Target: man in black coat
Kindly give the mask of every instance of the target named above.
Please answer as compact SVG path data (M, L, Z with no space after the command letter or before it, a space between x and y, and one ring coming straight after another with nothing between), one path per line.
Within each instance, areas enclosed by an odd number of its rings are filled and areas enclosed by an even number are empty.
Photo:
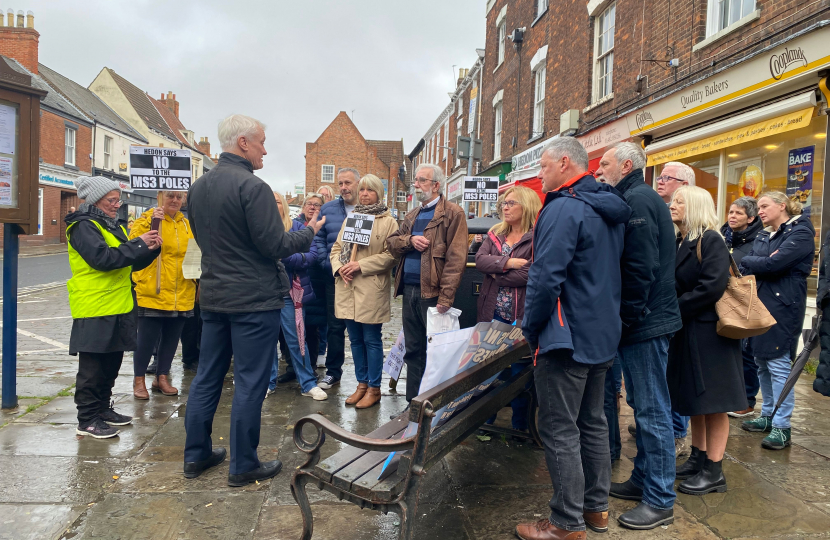
M625 245L621 261L622 293L621 303L622 335L618 351L625 376L627 400L635 411L637 452L631 478L624 483L612 483L610 495L618 498L642 501L637 507L620 515L618 519L623 526L639 529L650 529L673 521L675 465L675 450L670 397L665 375L667 365L669 340L682 326L675 288L675 233L668 208L657 192L645 184L642 170L646 164L645 153L638 144L626 142L613 145L602 157L597 175L621 192L633 212L625 228Z
M747 196L736 199L730 207L728 214L728 221L721 229L721 233L736 264L740 266L742 258L752 251L754 240L763 227L760 219L757 218L758 209L756 199ZM740 418L753 416L756 402L756 397L760 388L756 364L753 356L746 349L746 339L741 342L742 350L744 379L748 406L745 410L729 412L728 416Z
M816 378L813 384L813 390L830 398L830 278L827 267L830 262L828 255L828 246L830 246L830 233L828 233L822 247L823 255L820 268L816 303L822 313L822 321L819 329L820 345L820 351L819 364L816 371Z
M234 114L220 123L218 132L223 151L217 165L191 186L188 199L191 226L201 251L200 307L203 324L199 369L190 388L185 424L187 434L184 461L184 475L193 479L206 469L222 462L227 454L224 448L212 449L211 436L213 419L222 391L223 382L233 355L235 384L230 427L231 460L228 485L236 487L275 476L283 466L279 460L261 463L257 457L262 403L266 394L280 327L280 313L291 284L279 259L307 250L325 220L313 220L301 231L286 233L271 188L252 172L263 167L265 127L255 119Z

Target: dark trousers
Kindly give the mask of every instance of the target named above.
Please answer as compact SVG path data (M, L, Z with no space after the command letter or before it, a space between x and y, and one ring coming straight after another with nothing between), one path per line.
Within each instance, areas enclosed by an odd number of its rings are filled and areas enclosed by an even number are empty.
M744 377L748 406L754 408L756 404L756 397L760 389L760 382L758 376L758 368L753 355L749 354L744 348L747 340L745 338L742 342L742 354Z
M546 460L555 493L549 503L551 511L550 521L559 528L570 531L586 530L582 512L598 512L607 510L611 476L611 464L609 458L608 429L603 409L606 374L614 361L595 365L576 362L570 350L561 349L538 355L534 374L536 390L539 403L539 431L544 447Z
M619 358L615 357L613 364L609 369L605 379L604 410L608 426L609 434L609 441L611 461L620 460L621 452L621 439L619 425L619 413L617 395L621 391L622 373L622 367Z
M407 368L407 375L406 398L408 402L418 395L421 382L426 366L427 345L426 324L428 308L437 306L438 297L427 299L422 299L420 286L404 285L402 314L405 343L404 361ZM333 343L329 340L329 352Z
M78 352L79 361L74 400L77 407L79 424L82 429L89 425L99 414L109 408L112 394L112 389L122 363L123 351L106 353L92 353Z
M308 349L308 353L312 363L312 367L316 366L317 359L320 349L319 332L320 328L318 326L306 324L305 326L306 334L306 345Z
M134 377L143 377L154 351L154 347L158 344L156 375L168 375L183 327L187 319L183 317L138 317L137 347L134 356Z
M830 303L823 308L823 315L821 324L819 328L820 349L819 362L816 372L816 378L813 384L813 390L825 396L830 397Z
M219 313L202 310L201 314L203 321L203 327L199 368L190 388L185 420L186 438L184 462L204 461L211 455L212 447L211 435L214 416L221 396L224 378L228 371L233 355L234 377L235 383L230 422L230 474L241 474L257 469L260 465L257 453L260 435L261 411L269 381L280 324L280 310L243 313Z
M181 333L182 353L182 363L189 366L197 365L199 361L199 346L201 338L201 333L202 323L200 315L200 307L198 301L194 305L194 316L186 319Z
M342 373L345 355L345 334L346 328L345 321L335 316L335 284L334 279L328 271L324 280L327 308L327 323L328 327L327 338L326 374L331 376L338 380L342 377ZM316 358L312 360L316 362Z

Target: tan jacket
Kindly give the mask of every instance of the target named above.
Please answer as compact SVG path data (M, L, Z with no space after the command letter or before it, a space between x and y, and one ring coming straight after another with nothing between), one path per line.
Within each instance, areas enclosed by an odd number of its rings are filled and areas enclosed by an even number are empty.
M441 195L432 219L425 228L424 235L430 242L429 247L421 255L421 298L431 298L438 297L438 304L452 306L456 292L466 266L468 247L467 241L468 237L466 217L461 207L448 201ZM405 255L414 249L411 242L411 232L412 226L420 211L420 206L407 214L400 229L391 235L388 241L390 252L396 257L400 257L395 284L395 297L403 293L403 268Z
M361 270L347 286L337 272L343 264L339 261L343 245L342 238L345 221L331 250L330 260L335 280L335 316L340 319L354 320L359 323L374 324L389 322L391 317L390 301L391 271L397 262L396 257L391 254L387 245L387 238L398 230L398 224L389 211L375 217L369 246L358 246L356 260L360 265Z

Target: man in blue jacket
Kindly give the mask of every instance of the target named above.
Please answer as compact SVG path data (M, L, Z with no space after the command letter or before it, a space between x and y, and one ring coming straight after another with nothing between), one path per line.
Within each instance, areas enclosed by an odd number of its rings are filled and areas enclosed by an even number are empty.
M675 286L675 234L669 211L660 195L644 182L643 169L646 164L646 157L641 145L624 141L609 148L602 157L597 174L623 195L632 212L625 229L625 245L621 264L622 282L621 315L623 330L618 352L626 382L626 397L635 412L637 453L631 478L626 482L612 484L610 493L612 497L641 501L638 506L618 517L621 525L636 529L649 529L673 521L675 465L675 446L670 399L666 376L669 340L682 326Z
M611 472L607 424L603 411L604 382L606 373L613 363L620 337L620 258L623 252L625 227L631 211L622 197L612 187L597 182L587 171L589 159L586 151L575 138L556 138L546 146L541 158L543 189L547 194L534 231L534 257L530 268L522 330L535 355L534 377L539 403L539 429L554 490L549 518L516 526L516 534L524 540L584 539L586 526L603 533L608 528L608 496Z
M325 217L326 222L315 237L318 259L323 270L327 311L327 338L326 375L317 383L320 388L327 390L340 383L344 359L345 335L345 322L335 316L335 291L333 274L329 257L332 247L336 241L347 214L353 211L357 202L360 174L355 168L340 168L337 174L340 198L327 203L322 206L319 219Z

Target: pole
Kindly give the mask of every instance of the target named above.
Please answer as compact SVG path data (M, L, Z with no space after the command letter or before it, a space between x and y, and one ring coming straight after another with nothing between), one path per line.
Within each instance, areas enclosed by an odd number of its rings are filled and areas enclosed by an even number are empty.
M15 224L5 223L4 228L3 265L3 310L2 349L2 409L16 408L18 404L18 399L16 391L17 299L18 287L18 264L20 227Z

